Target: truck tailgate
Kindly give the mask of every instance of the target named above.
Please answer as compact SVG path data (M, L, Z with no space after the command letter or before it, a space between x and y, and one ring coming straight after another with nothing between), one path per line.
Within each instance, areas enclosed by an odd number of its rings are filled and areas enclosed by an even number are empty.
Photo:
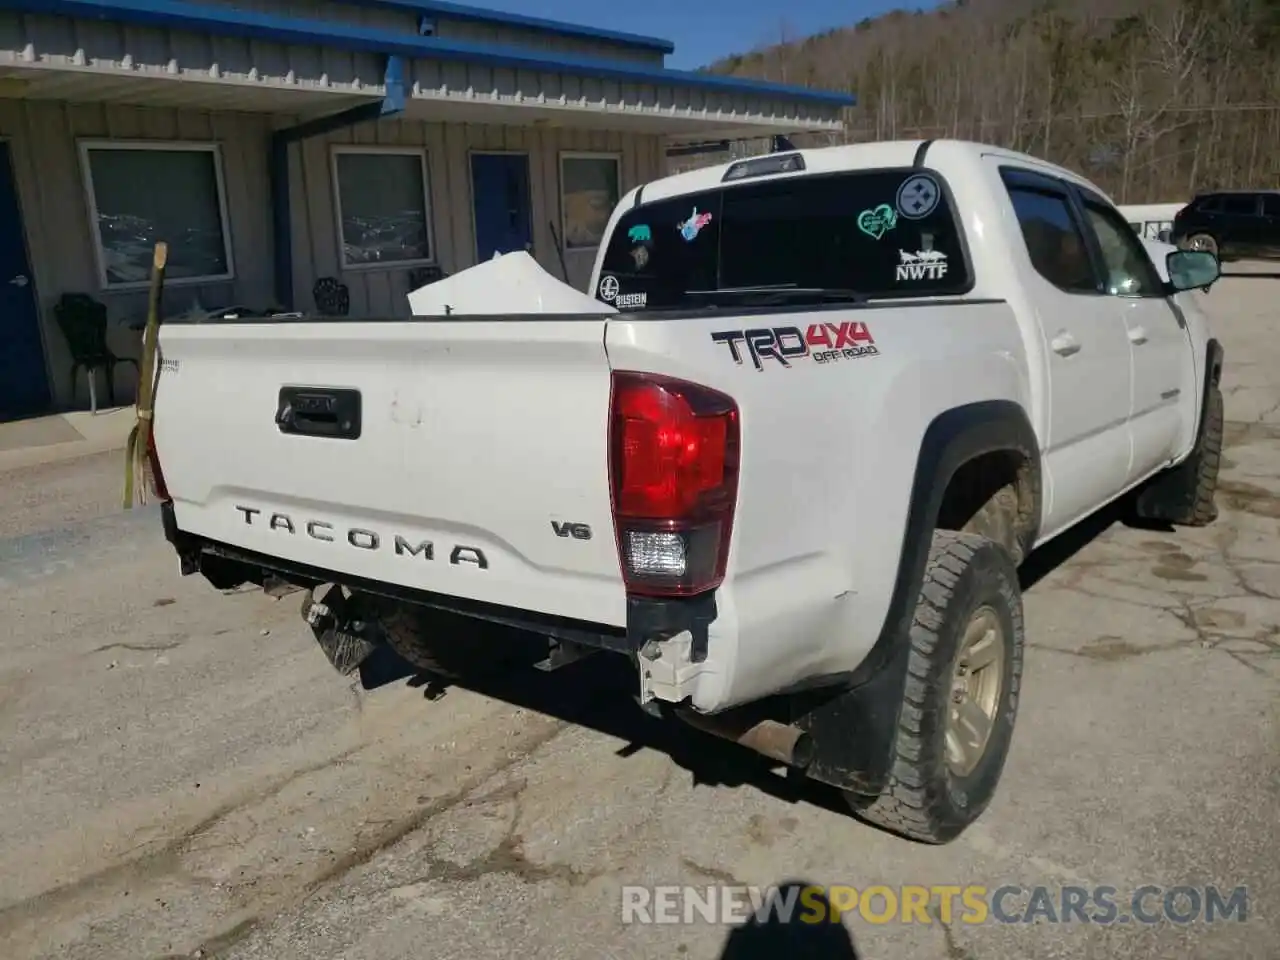
M626 601L613 530L608 470L609 365L604 348L605 317L582 319L174 324L161 330L162 369L156 399L155 444L180 530L336 573L611 625L626 623ZM358 437L338 425L356 420L346 391L359 391ZM288 407L284 428L277 421L282 405Z

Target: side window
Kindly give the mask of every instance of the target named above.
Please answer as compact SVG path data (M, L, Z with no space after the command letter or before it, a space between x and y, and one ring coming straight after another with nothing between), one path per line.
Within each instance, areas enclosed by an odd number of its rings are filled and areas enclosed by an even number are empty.
M1257 196L1250 194L1226 194L1221 197L1221 211L1227 215L1244 216L1257 216Z
M1264 216L1280 218L1280 194L1264 194L1262 198L1262 208Z
M1193 202L1193 206L1196 211L1202 213L1215 213L1220 211L1221 207L1221 197L1215 194L1211 194L1200 198Z
M1109 294L1122 296L1141 297L1163 296L1162 284L1142 244L1128 229L1121 215L1114 209L1087 199L1084 204L1087 218L1100 246L1107 272L1106 289Z
M1088 254L1084 238L1076 224L1065 196L1011 185L1008 190L1033 266L1046 280L1068 293L1098 294L1098 284Z

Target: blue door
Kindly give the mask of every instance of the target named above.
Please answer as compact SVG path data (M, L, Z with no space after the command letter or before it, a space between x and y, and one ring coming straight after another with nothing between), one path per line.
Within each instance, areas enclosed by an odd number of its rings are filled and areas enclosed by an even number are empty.
M488 261L495 254L531 249L531 215L528 156L521 154L472 153L471 158L472 189L477 253L477 262Z
M47 373L34 288L27 256L23 226L15 188L8 144L0 141L0 422L47 411L50 399Z

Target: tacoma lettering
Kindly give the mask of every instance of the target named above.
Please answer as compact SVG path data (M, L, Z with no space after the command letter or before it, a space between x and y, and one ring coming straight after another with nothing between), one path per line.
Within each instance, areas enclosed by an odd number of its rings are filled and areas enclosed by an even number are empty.
M288 514L272 511L264 521L262 509L236 505L234 509L242 515L245 524L290 535L298 535L299 530L309 539L327 543L345 542L347 546L366 551L378 551L384 549L388 539L382 533L366 528L337 528L330 522L314 519L296 520ZM430 562L436 559L435 543L428 538L415 542L400 534L392 534L389 543L395 555ZM449 548L449 563L454 566L467 565L483 570L489 569L488 558L481 548L465 545L454 545ZM574 530L571 534L578 538L580 531ZM570 525L588 530L584 525Z

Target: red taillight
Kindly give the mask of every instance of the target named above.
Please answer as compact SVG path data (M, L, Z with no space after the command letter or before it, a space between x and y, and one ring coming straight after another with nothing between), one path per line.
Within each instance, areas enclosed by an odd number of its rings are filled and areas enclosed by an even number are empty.
M680 596L701 593L719 586L724 577L737 494L740 432L738 410L732 398L708 388L664 376L615 371L612 385L610 463L615 528L627 590L637 594Z
M171 498L168 492L155 444L153 425L148 421L146 452L150 486L153 496L160 501L169 501Z

